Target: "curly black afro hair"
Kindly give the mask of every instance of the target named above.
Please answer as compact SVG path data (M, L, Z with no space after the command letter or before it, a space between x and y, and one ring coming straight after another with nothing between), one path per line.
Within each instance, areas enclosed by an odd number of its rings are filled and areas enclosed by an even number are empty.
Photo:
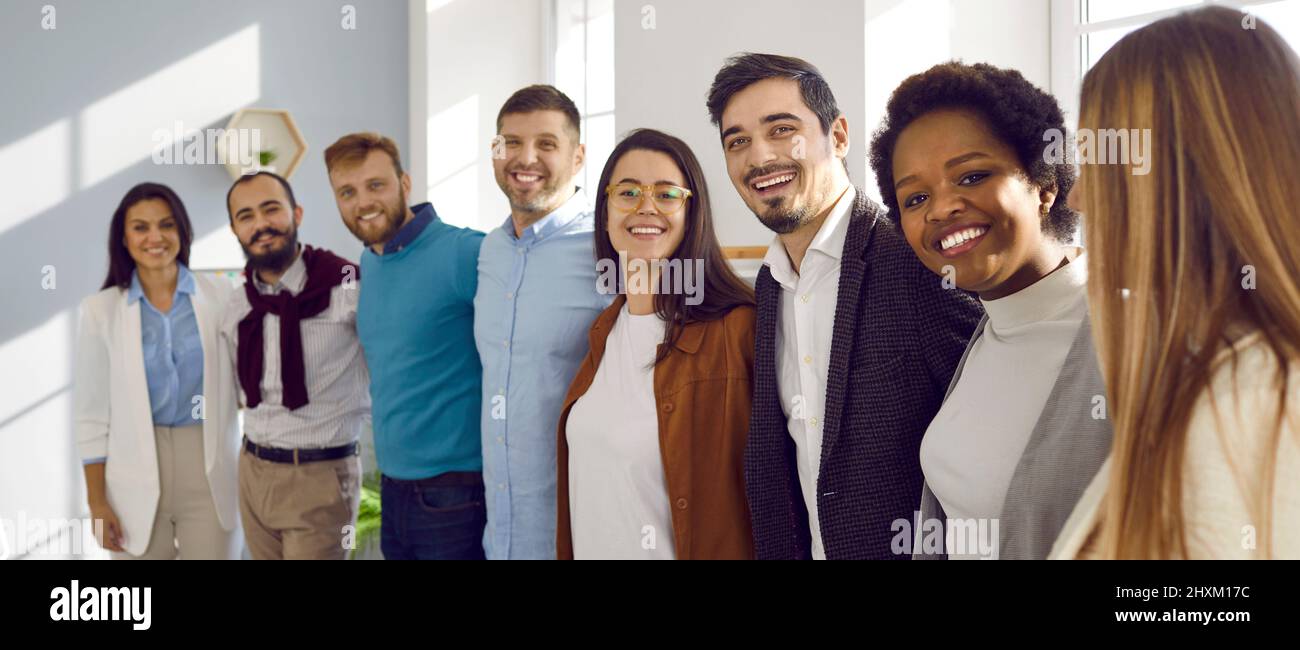
M1062 111L1054 97L1034 86L1017 71L980 63L969 65L953 61L937 65L924 72L907 78L893 93L888 101L885 120L874 134L870 150L870 163L876 177L882 197L896 220L900 214L893 186L892 156L900 133L914 120L936 109L968 109L981 115L993 133L1016 152L1029 181L1040 188L1056 188L1057 193L1042 230L1060 241L1069 241L1077 229L1078 215L1066 205L1068 194L1075 181L1075 170L1068 160L1055 164L1044 161L1045 133L1054 128L1063 137L1067 132Z

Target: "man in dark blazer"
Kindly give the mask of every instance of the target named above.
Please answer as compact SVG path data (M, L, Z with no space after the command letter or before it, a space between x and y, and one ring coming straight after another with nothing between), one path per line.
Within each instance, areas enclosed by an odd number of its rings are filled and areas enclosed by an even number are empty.
M923 485L918 452L922 437L942 401L948 382L982 313L977 300L923 266L909 246L897 222L850 182L846 160L849 146L848 125L823 77L813 65L799 59L765 54L742 54L726 60L707 96L711 119L719 129L729 176L743 200L765 226L777 234L756 280L757 312L753 407L745 460L745 478L758 557L770 559L907 559L911 544L892 543L910 536Z

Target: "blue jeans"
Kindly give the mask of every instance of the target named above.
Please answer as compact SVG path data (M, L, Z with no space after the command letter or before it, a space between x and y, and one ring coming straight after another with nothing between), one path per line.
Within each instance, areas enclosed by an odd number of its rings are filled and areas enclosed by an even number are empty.
M406 481L382 477L381 498L381 550L386 560L485 560L482 542L486 521L485 494L481 478L473 485L440 485L438 480L447 474L422 481Z

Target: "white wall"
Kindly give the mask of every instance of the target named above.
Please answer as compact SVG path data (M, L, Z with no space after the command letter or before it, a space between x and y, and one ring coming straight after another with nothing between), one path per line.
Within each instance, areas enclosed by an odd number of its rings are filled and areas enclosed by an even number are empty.
M864 31L866 82L866 118L871 130L875 130L884 118L886 103L893 90L908 76L922 72L936 64L955 59L968 63L986 63L1019 70L1030 82L1049 92L1051 79L1049 2L1042 0L866 0ZM873 175L868 170L865 189L879 202L880 198Z
M232 180L220 165L157 165L151 159L154 129L171 129L176 119L189 128L223 128L235 110L247 106L290 109L308 144L305 159L290 180L305 213L301 239L354 258L361 247L341 223L329 187L321 152L340 135L365 128L380 131L407 145L406 14L401 4L382 0L350 0L356 29L345 29L340 4L308 0L228 0L218 3L141 0L123 4L92 0L6 0L0 3L0 40L8 56L0 57L0 82L4 100L0 128L0 272L7 281L0 291L0 464L0 535L13 542L20 512L28 521L78 518L88 513L81 464L74 454L71 427L71 388L77 304L98 289L107 269L107 231L113 210L129 188L142 181L166 183L183 199L196 233L191 263L195 268L229 264L231 249L239 263L238 243L229 231L224 199ZM56 11L54 29L42 29L46 4ZM0 557L19 554L17 550L0 545ZM51 557L43 546L33 557Z
M486 231L499 226L509 214L508 203L494 180L489 147L496 132L495 119L500 106L518 88L546 81L542 23L548 3L537 0L414 0L427 6L426 106L415 109L425 117L427 168L423 178L413 177L413 186L426 186L428 199L432 201L441 218L450 223ZM412 157L421 157L418 146ZM413 85L411 93L421 92Z
M702 2L695 0L657 0L653 3L615 2L616 127L620 135L635 127L655 127L687 140L700 159L712 190L717 231L724 246L765 245L773 238L740 201L726 174L716 128L709 123L704 101L709 85L726 56L746 50L797 56L815 64L826 77L850 125L850 167L852 180L879 198L866 163L870 135L880 123L888 95L907 76L952 58L1016 68L1046 90L1050 80L1048 3L1043 0L804 0L797 5L773 0ZM657 70L671 71L677 77L670 87L649 82L644 74ZM654 29L644 29L643 6L654 7Z
M654 0L654 29L645 29L641 2L615 2L616 129L620 136L633 128L648 127L662 130L685 140L700 160L712 194L716 228L723 245L766 245L773 235L762 226L739 198L726 173L718 131L710 122L704 98L726 56L747 51L797 56L815 64L827 79L850 125L850 167L852 179L858 184L864 179L867 133L864 127L864 69L861 51L863 0L805 0L793 6L789 1L700 2L696 0ZM658 71L670 71L671 84L656 83L645 75Z

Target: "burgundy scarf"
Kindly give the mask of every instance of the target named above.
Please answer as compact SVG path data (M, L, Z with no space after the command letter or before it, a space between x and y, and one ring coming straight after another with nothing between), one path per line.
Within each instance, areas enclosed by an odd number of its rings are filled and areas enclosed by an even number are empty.
M290 410L295 410L309 403L305 380L305 372L300 325L301 320L315 316L329 307L332 288L339 285L350 275L353 281L359 280L359 266L326 250L304 245L301 255L306 268L307 279L302 291L295 296L285 289L274 295L260 293L254 283L254 269L246 265L244 290L252 310L238 323L237 359L238 377L246 397L246 406L251 409L261 404L260 382L264 372L264 357L263 323L265 314L276 314L280 319L281 380L283 388L283 405Z

